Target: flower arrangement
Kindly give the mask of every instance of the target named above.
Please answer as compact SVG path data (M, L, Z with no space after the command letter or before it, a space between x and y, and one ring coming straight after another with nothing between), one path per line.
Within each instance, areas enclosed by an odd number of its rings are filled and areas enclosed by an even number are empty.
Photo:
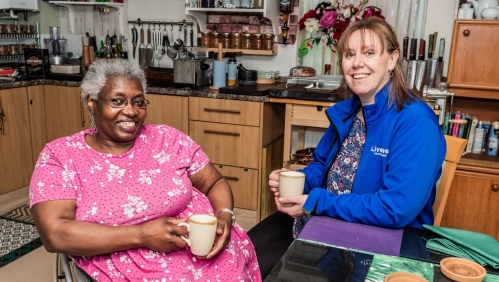
M380 8L373 6L365 6L370 0L361 0L357 6L350 4L343 4L344 0L334 0L334 2L328 1L324 1L318 4L316 8L307 12L299 21L299 30L305 29L311 32L311 36L303 41L298 50L298 55L302 56L308 53L310 48L322 41L335 53L341 35L351 22L370 17L375 16L385 19Z

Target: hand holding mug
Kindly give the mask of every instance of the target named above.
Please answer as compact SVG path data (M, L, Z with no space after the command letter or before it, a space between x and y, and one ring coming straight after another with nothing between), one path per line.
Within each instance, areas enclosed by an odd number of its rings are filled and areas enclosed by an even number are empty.
M304 191L305 178L305 174L301 172L295 171L281 171L279 174L279 197L292 197L302 195ZM283 203L282 206L292 206L292 203Z
M187 235L187 230L185 228L177 226L179 224L186 221L187 219L174 218L170 217L162 217L150 221L144 224L138 226L141 232L142 243L141 245L155 251L166 253L184 248L186 244L179 236Z
M212 249L214 244L215 237L217 232L217 218L211 215L205 214L194 214L189 218L189 222L180 222L177 226L183 226L187 227L189 238L183 236L179 237L186 242L190 247L191 253L197 256L204 257L208 255Z
M280 173L284 171L289 171L289 170L285 168L281 168L280 170L273 170L269 176L269 185L271 190L274 194L275 197L279 197L280 196L279 189Z

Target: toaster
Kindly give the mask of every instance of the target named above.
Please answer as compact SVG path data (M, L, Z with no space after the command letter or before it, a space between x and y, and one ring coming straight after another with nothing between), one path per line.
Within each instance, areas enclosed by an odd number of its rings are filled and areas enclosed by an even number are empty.
M212 85L213 81L213 59L193 59L195 60L187 59L188 60L181 59L173 60L173 73L174 71L173 85L176 87L188 87L193 88L205 86Z

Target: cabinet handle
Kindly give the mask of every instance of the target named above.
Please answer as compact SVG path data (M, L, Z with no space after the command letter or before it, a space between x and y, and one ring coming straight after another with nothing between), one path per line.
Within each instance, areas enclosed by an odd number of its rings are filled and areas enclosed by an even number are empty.
M0 130L3 135L4 133L4 121L6 118L6 116L3 110L1 100L0 101Z
M242 111L236 110L232 110L220 109L208 108L204 108L204 111L211 112L229 113L236 114L240 114L241 112Z
M226 176L222 176L228 180L238 181L240 179L238 177Z
M493 184L491 188L494 192L498 192L499 190L499 185L497 184Z
M463 31L463 35L466 37L470 35L470 31L467 29Z
M204 130L205 133L220 134L227 135L240 136L240 133L236 132L216 131L218 130Z

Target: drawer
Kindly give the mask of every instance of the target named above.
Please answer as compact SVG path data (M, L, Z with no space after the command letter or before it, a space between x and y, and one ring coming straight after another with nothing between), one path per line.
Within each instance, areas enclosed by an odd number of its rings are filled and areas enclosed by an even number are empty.
M190 121L190 137L197 142L210 158L213 163L258 169L259 165L259 127L244 126L194 121Z
M228 166L224 165L214 164L217 169L227 180L232 190L233 195L234 199L234 207L239 208L253 210L257 210L258 184L258 170L254 169L248 169L237 167Z
M292 118L295 119L312 120L320 122L327 122L329 125L329 121L325 113L325 112L328 107L319 107L311 105L301 105L293 104L292 113Z
M240 101L220 99L207 98L189 97L189 119L192 120L206 121L222 123L255 126L260 126L260 112L261 102L256 102Z

